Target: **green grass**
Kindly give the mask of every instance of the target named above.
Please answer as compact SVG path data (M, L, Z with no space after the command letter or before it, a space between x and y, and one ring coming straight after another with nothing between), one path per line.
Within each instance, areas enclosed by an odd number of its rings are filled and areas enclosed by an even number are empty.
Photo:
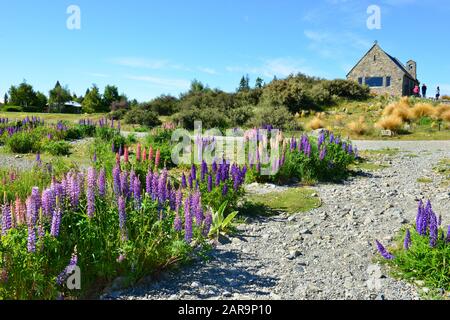
M39 117L48 123L56 123L59 121L67 121L71 123L78 123L79 120L84 119L90 119L94 121L98 121L99 119L103 118L107 115L106 113L92 114L73 114L51 113L45 113L11 112L0 112L0 118L8 118L12 121L13 120L21 120L27 117L33 117L31 116ZM141 128L141 125L129 125L122 122L121 126L123 131L130 131L132 132Z
M383 148L385 149L375 150L367 150L362 153L362 154L375 155L381 155L394 156L400 153L400 149L394 148Z
M248 201L253 205L252 208L254 211L249 213L260 215L266 213L272 213L281 211L291 214L302 212L306 212L321 206L321 201L319 197L313 196L316 192L312 189L304 187L300 187L298 188L292 188L286 191L281 192L277 192L261 195L252 195L248 196Z
M420 177L422 178L418 178L417 181L418 183L422 183L427 184L431 183L434 181L430 178L426 177Z
M375 171L382 170L390 167L389 165L381 164L377 164L369 162L363 162L353 165L351 165L350 168L352 170L358 170Z
M442 183L443 186L450 186L450 158L445 158L441 160L440 160L436 167L434 169L435 172L443 176L444 176L444 180Z

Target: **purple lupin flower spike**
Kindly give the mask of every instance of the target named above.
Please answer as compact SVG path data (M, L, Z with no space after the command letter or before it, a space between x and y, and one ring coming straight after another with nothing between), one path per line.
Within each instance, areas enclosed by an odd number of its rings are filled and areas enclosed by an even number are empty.
M406 235L404 241L404 248L405 250L409 250L409 249L411 245L411 236L409 228L406 232Z
M186 198L184 207L185 221L185 240L187 243L191 243L192 239L192 217L190 211L190 201L189 197L187 198Z
M218 171L215 178L215 185L217 188L220 184L221 180L220 171Z
M113 190L115 195L118 196L119 196L121 188L120 177L121 174L119 166L115 166L113 170Z
M119 227L122 233L126 232L125 231L126 221L126 202L123 196L121 194L118 199L118 203L119 221Z
M210 232L213 219L212 215L213 214L209 211L206 216L204 221L202 233L204 237L208 237L208 236Z
M50 234L55 238L59 236L60 227L61 219L61 209L59 204L59 200L57 198L57 203L55 211L52 218L51 230Z
M201 197L200 192L197 191L194 195L192 200L193 202L192 206L192 210L193 210L196 223L197 227L201 226L204 218L203 216L203 212L201 204Z
M182 178L181 185L183 189L186 189L187 188L187 184L186 177L183 171L182 176Z
M434 212L431 209L430 214L430 227L429 225L430 231L430 247L432 248L436 247L438 238L438 223L437 218Z
M207 189L210 194L212 191L212 183L213 185L212 176L213 175L209 174L208 177Z
M152 193L152 188L153 174L151 170L149 170L146 176L146 193L149 195L153 194Z
M106 173L105 169L101 169L98 178L98 192L101 197L104 197L106 194Z
M188 180L188 185L191 190L193 187L193 180L192 175L189 175Z
M87 214L89 218L93 218L95 211L95 190L96 182L95 184L96 178L96 173L94 168L90 167L88 170L87 181L87 189L86 193L87 203Z
M180 188L176 194L175 205L175 209L176 213L179 213L180 207L181 209L182 201L182 192Z
M178 213L177 212L174 222L174 230L177 232L181 232L182 230L182 221Z
M325 159L326 155L326 147L323 147L320 152L319 160L320 159L322 161Z
M196 180L197 178L197 173L196 166L193 164L191 168L191 176L192 180Z
M418 211L416 219L416 230L421 236L422 234L422 229L423 211L423 203L421 199L419 202L418 209Z
M387 260L391 260L394 259L394 256L388 252L382 244L377 240L376 242L377 248L379 252L382 256L384 258Z
M133 191L135 203L136 210L141 208L142 197L141 199L141 184L140 180L138 176L135 176L133 186Z
M129 191L130 195L134 195L134 183L136 175L135 171L133 170L131 170L129 177Z
M450 243L450 226L449 224L448 228L446 240L446 243Z
M222 197L223 195L224 197L227 196L228 192L228 186L226 182L223 187L222 193Z
M153 176L152 187L152 199L155 200L157 199L158 193L159 177L158 173L155 172Z
M10 229L12 228L11 209L9 205L7 204L6 204L2 206L2 236L5 236Z
M120 187L121 193L126 199L129 198L130 194L130 188L131 190L128 180L128 174L126 171L122 171L120 175ZM130 183L133 183L132 180Z

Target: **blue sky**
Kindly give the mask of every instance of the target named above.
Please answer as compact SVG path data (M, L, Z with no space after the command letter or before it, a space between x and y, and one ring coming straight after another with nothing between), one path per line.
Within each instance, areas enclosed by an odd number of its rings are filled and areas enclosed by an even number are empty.
M123 1L101 0L0 0L0 100L11 84L19 84L24 78L37 89L46 93L58 80L73 92L81 94L94 83L102 89L107 84L113 84L130 97L143 101L165 93L177 95L188 88L192 79L198 79L212 87L230 91L235 90L242 74L248 74L253 82L258 75L269 81L275 76L283 77L295 71L327 78L344 78L351 68L376 40L389 53L404 62L412 58L418 62L419 79L430 87L433 93L437 85L441 86L442 93L450 93L449 27L450 2L442 0L319 0L315 1L291 0L132 0ZM381 9L381 30L369 30L366 25L368 5L378 5ZM69 5L78 5L81 11L81 30L69 30L65 24L70 15L66 12Z

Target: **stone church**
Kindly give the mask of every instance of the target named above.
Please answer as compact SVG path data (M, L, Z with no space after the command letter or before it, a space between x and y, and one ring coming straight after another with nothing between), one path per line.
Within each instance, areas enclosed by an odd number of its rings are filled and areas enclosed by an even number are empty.
M411 60L404 65L396 58L386 53L376 41L373 46L353 68L347 75L347 79L355 81L362 85L364 84L370 87L372 93L383 95L386 94L393 96L408 96L413 95L413 90L415 86L420 84L417 78L417 65L415 61Z

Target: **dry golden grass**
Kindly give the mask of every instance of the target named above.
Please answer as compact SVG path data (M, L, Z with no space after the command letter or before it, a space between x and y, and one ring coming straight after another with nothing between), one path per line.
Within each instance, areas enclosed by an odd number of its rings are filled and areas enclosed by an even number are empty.
M344 115L338 115L340 114L336 115L335 114L334 121L335 126L340 127L342 127L344 124L344 119L345 119Z
M368 130L368 126L366 125L364 117L360 117L358 121L354 121L349 123L347 127L350 131L351 132L358 135L364 135Z
M403 121L407 121L411 119L412 117L411 109L409 105L409 103L406 103L403 97L399 102L395 102L388 105L386 107L381 114L385 117L394 116L400 117Z
M320 118L316 117L310 121L309 125L308 125L310 129L315 130L319 129L324 128L324 123Z
M450 122L450 110L448 110L446 111L440 115L440 119L442 119L442 120Z
M422 118L425 117L434 117L437 115L435 107L432 105L428 103L417 103L411 110L412 117L417 120Z
M378 122L377 122L375 126L386 130L397 131L403 126L403 121L401 117L394 115L389 115L391 116L384 117Z
M450 111L450 105L446 105L442 104L440 105L435 108L436 112L436 114L439 118L440 117L445 113L449 111Z

